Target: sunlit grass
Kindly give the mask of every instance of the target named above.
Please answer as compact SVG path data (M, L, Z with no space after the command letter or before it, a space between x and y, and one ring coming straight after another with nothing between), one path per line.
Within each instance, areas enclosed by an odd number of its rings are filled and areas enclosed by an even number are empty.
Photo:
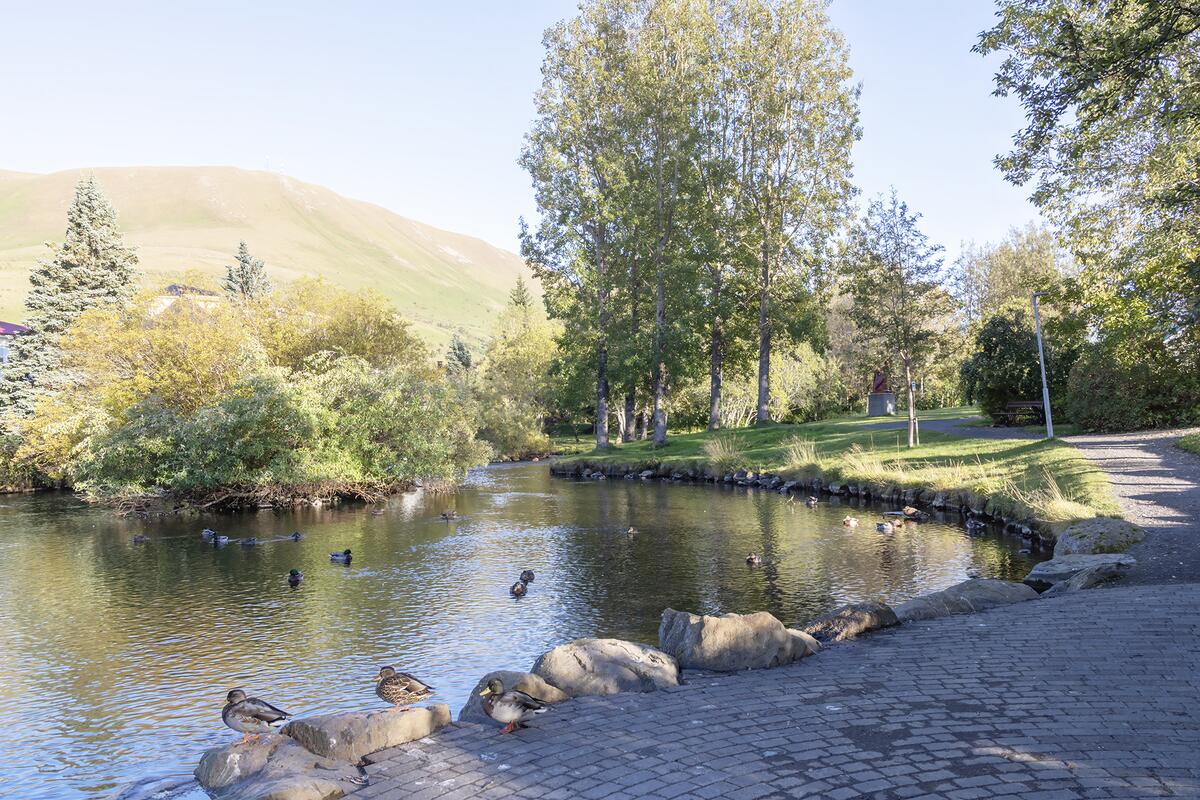
M999 512L1057 522L1119 513L1107 476L1083 457L1076 448L1062 441L969 438L930 431L923 432L921 447L907 449L903 420L855 417L797 425L772 424L728 431L672 435L665 446L653 450L644 442L629 443L601 452L593 451L566 459L567 464L578 460L597 467L614 464L642 468L667 465L675 469L696 469L724 475L738 468L774 472L786 478L822 476L826 480L951 492L969 492L991 499ZM975 413L974 409L944 409L923 418L953 418Z
M1200 433L1196 433L1184 436L1177 440L1176 445L1185 450L1193 453L1200 454Z

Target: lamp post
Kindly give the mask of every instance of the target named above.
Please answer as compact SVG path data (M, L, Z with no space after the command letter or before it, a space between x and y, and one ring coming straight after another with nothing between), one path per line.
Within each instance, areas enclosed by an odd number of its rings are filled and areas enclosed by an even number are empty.
M1054 438L1053 425L1047 379L1039 312L1038 299L1041 294L1034 292L1032 296L1032 305L1035 321L1035 326L1042 386L1043 403L1048 439Z

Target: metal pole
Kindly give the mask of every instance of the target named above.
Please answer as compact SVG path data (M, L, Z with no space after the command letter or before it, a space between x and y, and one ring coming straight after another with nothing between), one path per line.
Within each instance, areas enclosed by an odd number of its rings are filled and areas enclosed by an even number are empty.
M1044 355L1042 334L1038 302L1039 293L1032 293L1032 306L1035 319L1035 325L1042 385L1043 403L1048 439L1054 438L1050 399L1048 388Z

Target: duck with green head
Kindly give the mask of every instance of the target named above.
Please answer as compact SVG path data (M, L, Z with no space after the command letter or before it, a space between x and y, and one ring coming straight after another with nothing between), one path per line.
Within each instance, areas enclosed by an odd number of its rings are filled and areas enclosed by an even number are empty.
M548 708L548 703L516 689L506 690L500 679L492 679L479 694L483 701L483 710L491 718L507 725L500 733L507 734L518 728L526 727L526 720L533 715L544 713Z

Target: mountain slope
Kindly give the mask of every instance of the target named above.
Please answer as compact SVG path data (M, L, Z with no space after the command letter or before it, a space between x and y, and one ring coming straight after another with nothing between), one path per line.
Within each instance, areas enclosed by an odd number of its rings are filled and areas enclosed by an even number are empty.
M141 268L150 284L181 277L191 269L212 276L222 275L242 239L247 241L253 254L265 260L271 279L284 282L302 275L320 276L351 289L373 287L385 294L421 334L437 346L446 343L455 331L476 343L484 338L519 274L531 278L520 257L472 237L440 230L399 216L376 205L345 198L328 189L275 174L224 167L135 167L90 169L116 207L127 242L137 247ZM0 171L0 320L21 321L28 273L37 259L50 254L43 242L61 240L74 187L83 169L41 175Z

